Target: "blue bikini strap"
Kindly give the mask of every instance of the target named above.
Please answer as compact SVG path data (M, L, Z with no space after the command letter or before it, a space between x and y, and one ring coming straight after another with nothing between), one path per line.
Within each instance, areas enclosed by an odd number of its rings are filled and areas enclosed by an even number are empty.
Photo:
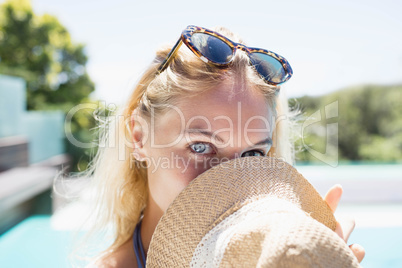
M140 220L140 221L137 225L134 231L133 239L134 249L136 256L138 267L139 268L144 268L146 265L146 260L140 233L142 220Z

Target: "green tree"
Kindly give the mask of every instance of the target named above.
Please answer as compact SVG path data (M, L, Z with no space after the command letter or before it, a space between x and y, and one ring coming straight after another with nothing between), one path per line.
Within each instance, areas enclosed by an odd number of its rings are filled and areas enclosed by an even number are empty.
M0 60L1 72L13 75L22 75L28 81L28 109L43 109L60 104L68 103L77 104L85 98L94 90L94 86L87 73L85 66L88 60L84 50L84 45L73 43L69 33L56 17L46 14L38 16L33 13L29 0L8 0L1 6L0 15Z
M39 16L34 13L29 0L8 0L0 6L0 73L23 77L27 82L27 109L32 110L45 110L60 109L67 113L75 105L88 101L89 95L94 89L94 85L87 73L86 68L87 58L84 45L73 42L69 33L56 17L46 14ZM79 113L73 118L72 129L86 139L90 139L89 133L83 134L96 124L89 113ZM83 150L79 148L73 148L71 144L67 144L67 151L75 156L75 164L82 155L86 157Z
M402 162L402 85L389 86L367 85L340 90L333 93L317 97L302 97L290 102L291 106L298 105L306 118L318 110L333 102L338 101L338 144L340 160L365 161L398 162ZM311 126L311 131L304 138L305 143L310 146L315 146L316 151L324 150L325 138L325 131L321 136L317 135L320 124L315 124ZM317 160L306 151L300 150L296 157L303 161L312 161ZM304 149L300 139L297 144L299 148Z

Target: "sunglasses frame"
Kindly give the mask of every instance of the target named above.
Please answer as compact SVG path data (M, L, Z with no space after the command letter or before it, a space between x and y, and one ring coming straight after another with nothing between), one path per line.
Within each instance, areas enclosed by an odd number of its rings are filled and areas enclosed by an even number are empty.
M161 73L165 70L177 53L180 47L183 43L199 58L206 63L213 65L222 67L227 66L231 63L238 48L246 53L247 53L250 59L250 64L254 66L254 65L251 61L250 54L255 53L260 53L265 54L279 61L284 69L286 73L285 77L283 81L278 83L270 81L264 78L262 74L259 73L262 79L267 83L271 85L279 85L284 83L290 79L293 74L293 70L288 62L285 58L274 52L264 49L258 48L248 47L242 44L238 43L232 41L226 37L214 31L202 27L190 25L185 29L184 29L180 37L158 69L158 72ZM219 39L228 45L232 50L232 57L230 61L223 64L217 63L206 58L197 48L191 41L191 36L195 33L204 33L215 37Z

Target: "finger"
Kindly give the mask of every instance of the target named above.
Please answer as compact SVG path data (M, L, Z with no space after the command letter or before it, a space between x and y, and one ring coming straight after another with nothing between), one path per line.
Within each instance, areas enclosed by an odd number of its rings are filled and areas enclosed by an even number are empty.
M342 186L338 184L336 185L335 185L331 188L328 191L324 198L324 199L329 206L331 208L332 212L335 212L343 192Z
M355 222L354 218L348 217L340 217L342 218L338 218L338 220L342 230L343 236L344 241L347 242L351 234L355 227Z
M337 220L336 225L335 233L341 238L344 239L344 236L342 228L339 222Z
M364 249L361 245L355 244L353 244L348 247L350 248L360 264L361 260L362 261L365 255L365 251Z

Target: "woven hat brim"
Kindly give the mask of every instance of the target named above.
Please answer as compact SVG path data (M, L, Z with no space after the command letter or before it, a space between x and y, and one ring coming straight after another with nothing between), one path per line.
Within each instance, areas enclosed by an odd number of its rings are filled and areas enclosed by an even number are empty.
M246 157L234 159L216 166L201 174L186 187L171 204L157 225L150 244L147 260L147 267L184 267L189 265L194 251L200 241L216 224L251 200L262 196L271 195L288 201L294 204L311 217L331 229L335 231L336 221L330 208L310 183L293 167L280 159L268 157Z
M324 225L306 215L303 211L293 204L285 200L268 195L249 202L236 211L225 218L204 236L195 249L189 267L207 268L212 267L261 267L296 267L300 268L321 267L330 268L351 267L360 267L356 258L343 240L334 232L330 230Z

